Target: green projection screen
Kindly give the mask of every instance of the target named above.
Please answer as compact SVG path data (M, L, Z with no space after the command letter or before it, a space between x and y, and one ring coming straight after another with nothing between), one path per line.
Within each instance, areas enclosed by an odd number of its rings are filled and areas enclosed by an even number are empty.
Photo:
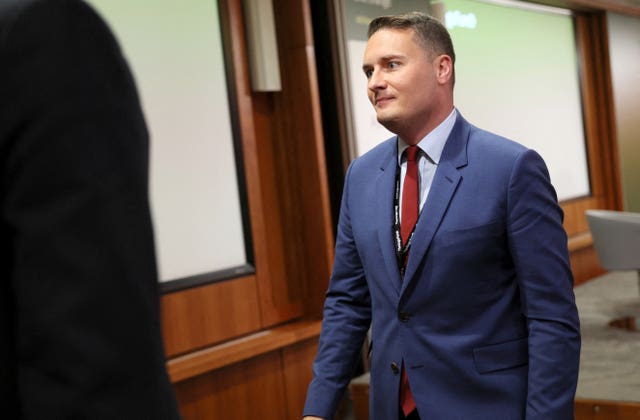
M366 80L361 70L368 22L376 16L415 10L428 12L443 21L450 31L456 52L456 71L455 104L463 116L473 124L521 143L539 152L548 164L551 179L561 201L589 195L590 191L581 100L580 83L573 18L570 11L522 2L495 0L484 1L468 0L419 1L339 0L337 9L343 24L343 67L348 90L352 124L352 140L355 145L354 157L365 152L384 139L392 135L377 123L373 109L366 97Z

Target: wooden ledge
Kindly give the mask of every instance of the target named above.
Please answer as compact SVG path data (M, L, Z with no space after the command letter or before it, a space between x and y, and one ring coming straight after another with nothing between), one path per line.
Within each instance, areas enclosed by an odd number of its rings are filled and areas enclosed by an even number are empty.
M600 419L631 420L640 418L640 402L618 401L611 401L577 398L575 400L575 418L580 419Z
M593 245L593 240L590 232L584 232L572 236L568 238L568 248L569 252L572 252L587 248Z
M259 332L184 355L169 359L167 363L167 369L172 383L176 383L238 362L312 338L319 336L321 328L321 320L302 320Z

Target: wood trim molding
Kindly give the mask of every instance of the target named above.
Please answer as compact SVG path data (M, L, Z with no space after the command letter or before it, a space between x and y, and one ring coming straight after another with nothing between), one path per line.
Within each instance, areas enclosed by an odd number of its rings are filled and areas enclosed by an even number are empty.
M640 402L615 401L575 398L575 420L630 420L640 418Z
M532 3L540 4L570 9L578 11L609 11L634 16L640 16L640 2L632 0L533 0Z
M262 331L237 339L233 340L182 356L176 357L168 360L167 365L168 373L173 384L217 369L250 359L254 357L310 339L320 336L321 320L302 320L267 330Z
M568 239L568 249L570 253L590 247L593 245L593 240L590 232L583 232L578 234L574 235Z

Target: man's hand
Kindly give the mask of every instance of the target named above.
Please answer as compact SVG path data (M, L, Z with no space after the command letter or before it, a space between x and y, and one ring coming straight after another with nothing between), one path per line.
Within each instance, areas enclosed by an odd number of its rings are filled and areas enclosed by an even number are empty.
M324 420L324 419L319 417L313 416L306 416L302 418L304 419L302 420Z

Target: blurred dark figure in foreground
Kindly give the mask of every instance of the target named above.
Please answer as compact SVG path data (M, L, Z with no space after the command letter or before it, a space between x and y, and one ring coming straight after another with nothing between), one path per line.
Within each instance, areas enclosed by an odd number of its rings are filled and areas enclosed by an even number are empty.
M165 419L180 418L165 366L165 355L162 347L153 235L148 202L148 135L132 76L113 35L97 14L80 0L0 0L0 163L1 167L0 386L0 411L5 418L108 418Z

